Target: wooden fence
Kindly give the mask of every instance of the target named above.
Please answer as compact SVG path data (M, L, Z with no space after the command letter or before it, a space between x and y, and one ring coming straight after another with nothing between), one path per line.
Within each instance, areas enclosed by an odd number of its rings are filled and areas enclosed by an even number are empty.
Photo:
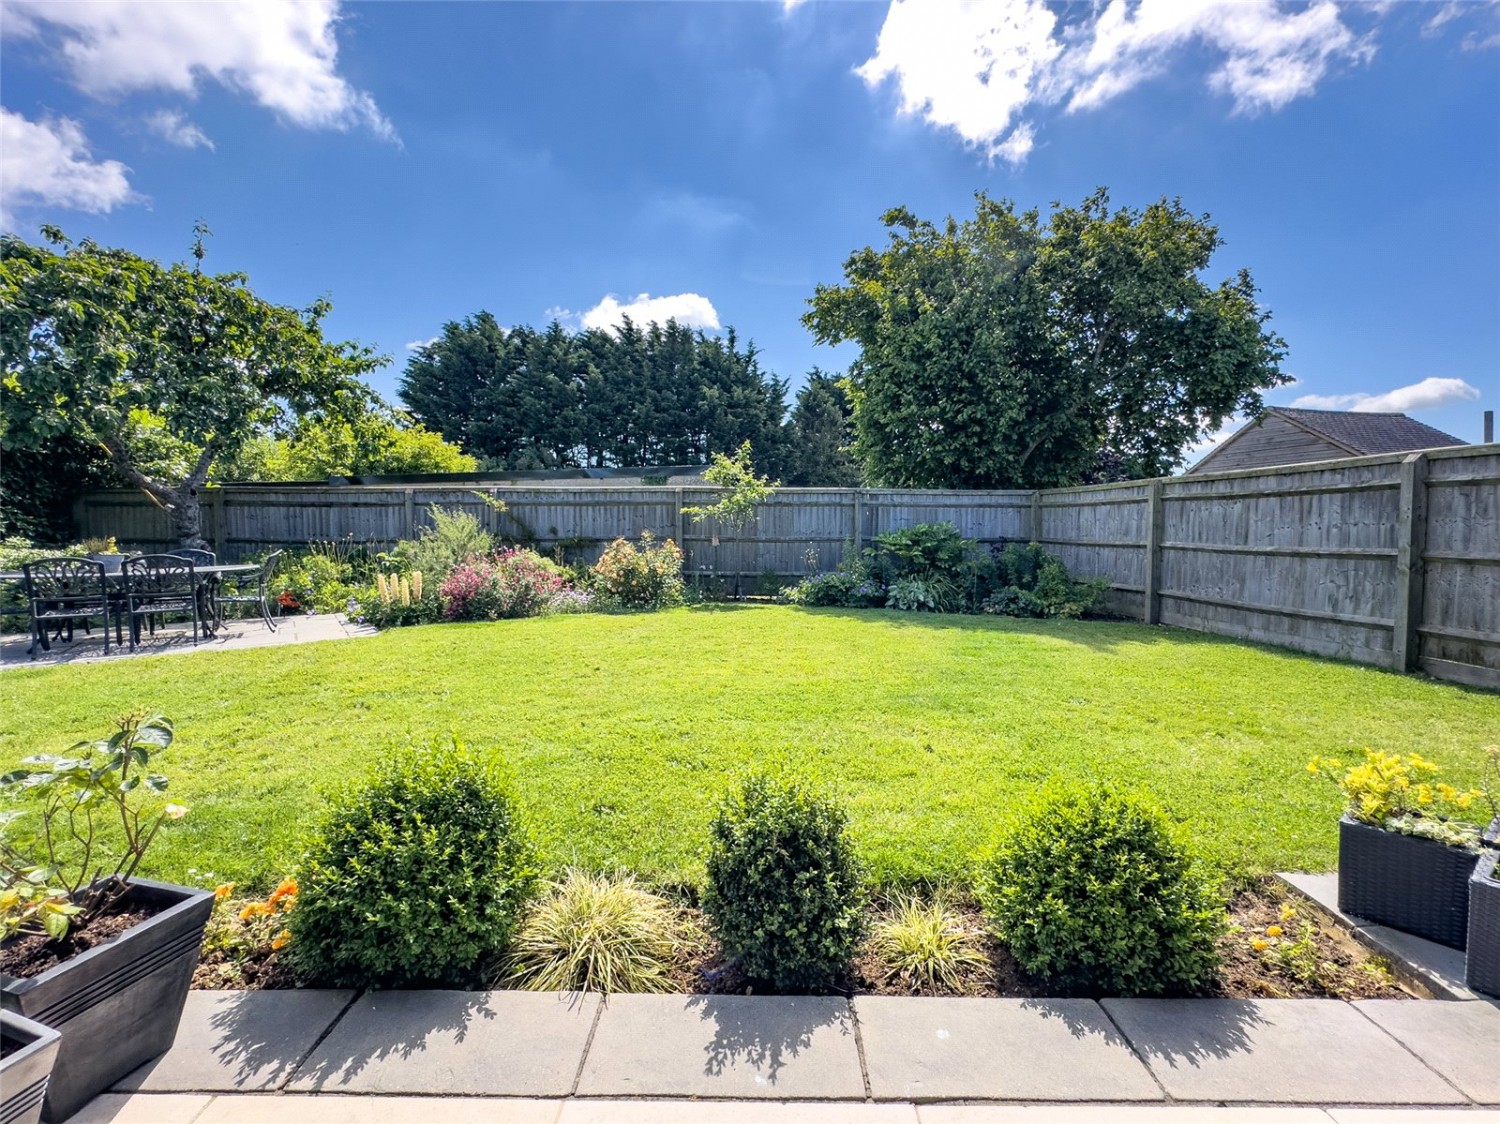
M432 505L472 511L493 530L533 540L539 548L591 559L614 537L636 538L645 530L683 545L688 573L752 579L768 571L787 578L827 569L883 531L945 519L982 544L1034 540L1060 556L1075 574L1110 579L1113 609L1146 621L1254 640L1401 670L1417 669L1470 685L1500 688L1500 444L1070 489L974 492L868 489L779 489L750 526L737 532L690 518L683 508L713 502L711 488L520 486L231 486L211 491L204 532L224 558L237 559L272 546L346 538L384 549L421 531ZM87 496L78 512L83 531L146 549L170 544L169 521L138 492L117 491Z

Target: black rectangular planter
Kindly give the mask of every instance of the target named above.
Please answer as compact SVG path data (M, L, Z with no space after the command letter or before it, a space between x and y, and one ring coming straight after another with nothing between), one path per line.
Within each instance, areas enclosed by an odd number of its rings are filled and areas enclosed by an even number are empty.
M37 1124L59 1045L59 1032L8 1011L0 1011L0 1036L4 1042L4 1056L0 1060L0 1124Z
M1478 860L1469 882L1470 894L1466 964L1466 983L1470 989L1500 998L1500 881L1496 880L1500 851L1489 850Z
M1462 950L1466 944L1470 876L1479 857L1476 853L1428 839L1404 835L1355 821L1347 815L1340 820L1338 903L1340 911Z
M141 924L37 976L23 979L0 975L0 1006L61 1032L62 1039L43 1109L43 1120L62 1121L121 1078L171 1046L200 953L203 934L213 903L212 892L136 879L123 900L128 903L161 905L167 907Z

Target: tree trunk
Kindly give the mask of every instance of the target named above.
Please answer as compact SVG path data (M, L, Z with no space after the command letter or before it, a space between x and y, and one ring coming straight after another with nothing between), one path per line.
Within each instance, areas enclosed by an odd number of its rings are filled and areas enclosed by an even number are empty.
M200 488L190 483L174 490L169 509L174 534L178 546L183 548L208 549L208 545L202 534L202 509Z

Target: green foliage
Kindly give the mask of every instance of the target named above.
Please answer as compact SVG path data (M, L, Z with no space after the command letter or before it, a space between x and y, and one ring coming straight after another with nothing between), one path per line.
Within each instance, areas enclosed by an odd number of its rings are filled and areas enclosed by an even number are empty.
M435 589L455 566L472 557L488 554L493 549L494 541L477 516L459 509L447 509L433 504L429 509L430 524L419 531L417 540L401 540L386 559L391 568L404 573L421 572L426 582Z
M974 218L935 226L898 207L882 216L892 238L884 249L859 249L844 262L846 285L818 285L804 320L819 343L857 342L861 351L849 374L858 455L873 483L889 486L976 488L1047 487L1074 483L1108 465L1110 475L1131 478L1168 474L1182 459L1184 448L1237 412L1257 413L1262 391L1288 381L1278 368L1286 345L1267 330L1248 271L1212 289L1199 278L1222 242L1212 222L1164 199L1141 210L1111 208L1102 188L1075 207L1056 207L1049 219L979 193Z
M746 440L732 457L719 453L713 454L710 466L703 474L707 482L723 489L719 499L712 505L683 507L683 512L699 523L710 518L724 527L734 529L743 527L753 519L759 505L769 499L779 484L755 473L751 443Z
M257 434L308 414L362 410L370 395L361 378L383 362L364 347L325 342L320 326L330 307L322 300L303 312L257 299L241 274L210 275L180 264L168 266L88 241L70 244L56 228L43 228L56 251L5 234L0 240L0 352L6 356L0 405L0 450L43 449L63 434L104 450L115 470L169 510L181 545L202 546L200 493L216 459L233 456ZM194 252L202 262L202 228Z
M737 959L747 974L784 991L818 990L832 986L844 973L861 937L863 898L860 867L846 829L847 817L843 809L827 797L794 780L769 772L754 773L722 800L711 824L703 908L727 953Z
M784 479L785 485L800 487L859 487L863 482L863 473L852 452L854 438L852 402L841 380L814 368L808 375L806 383L797 395L788 426L787 471Z
M1070 993L1129 996L1187 993L1203 989L1215 979L1218 965L1217 939L1225 931L1226 915L1218 892L1160 810L1140 799L1096 788L1058 792L1040 802L981 859L977 891L989 919L1023 968Z
M788 603L808 607L837 607L866 608L884 606L888 595L886 589L872 574L870 564L863 558L846 551L845 558L835 571L810 576L783 592L783 597Z
M617 328L570 334L555 322L542 331L524 326L505 329L486 311L445 325L439 338L412 354L400 383L400 398L420 421L497 468L532 469L594 465L638 466L705 463L713 450L734 449L749 440L762 456L761 471L775 472L781 464L786 384L761 370L754 346L741 349L733 329L712 337L672 321L641 327L627 320Z
M591 585L603 606L631 609L659 609L681 604L684 596L681 550L671 539L658 543L650 532L642 532L639 547L622 538L614 540L604 551L592 570Z
M218 467L216 479L253 482L319 480L334 476L366 476L476 472L478 461L443 439L442 435L413 422L404 412L378 409L351 419L339 416L304 419L288 437L261 436L249 441L234 459Z
M397 751L382 756L368 779L334 796L303 860L297 908L288 916L293 964L312 981L336 987L384 987L473 984L484 967L504 951L537 882L534 858L509 785L493 760L470 755L458 742Z
M966 976L989 965L981 934L958 912L941 900L926 902L910 894L896 897L889 910L874 924L869 946L881 968L883 983L902 987L914 994L955 993L961 990Z
M130 880L165 822L182 818L187 808L164 802L167 778L149 771L153 757L173 744L173 726L167 718L138 711L121 716L109 738L75 744L66 754L37 754L23 759L21 767L0 776L0 793L20 806L0 817L0 939L22 932L44 933L56 940L100 914L128 890ZM110 848L118 848L111 868Z
M539 991L576 991L610 993L670 992L677 989L670 971L684 942L684 923L670 902L639 887L633 877L597 877L571 869L560 882L551 884L549 895L527 914L504 961L498 984Z
M1076 618L1096 607L1111 585L1106 579L1074 580L1061 560L1034 544L1011 543L995 553L995 583L1000 587L980 604L982 611L999 615L1042 618L1049 617Z

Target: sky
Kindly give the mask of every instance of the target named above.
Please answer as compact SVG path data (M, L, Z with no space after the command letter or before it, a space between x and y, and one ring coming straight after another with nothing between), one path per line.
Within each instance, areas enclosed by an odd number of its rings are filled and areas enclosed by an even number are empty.
M1479 440L1482 410L1500 410L1500 6L1481 2L1356 4L1194 0L1046 4L1039 0L675 3L360 3L224 0L214 3L0 0L0 224L31 240L42 223L163 261L187 258L195 220L210 227L208 269L245 272L259 296L298 307L329 298L328 336L369 344L392 361L371 380L391 400L410 350L481 308L508 324L608 327L621 317L678 320L755 342L765 367L797 387L812 366L842 372L856 352L817 346L799 321L817 284L838 284L850 253L885 241L879 215L900 204L929 220L971 214L976 190L1041 209L1108 187L1114 204L1141 207L1166 195L1213 219L1225 243L1205 276L1212 284L1248 267L1289 353L1282 368L1297 382L1269 393L1269 404L1405 412L1466 440Z

